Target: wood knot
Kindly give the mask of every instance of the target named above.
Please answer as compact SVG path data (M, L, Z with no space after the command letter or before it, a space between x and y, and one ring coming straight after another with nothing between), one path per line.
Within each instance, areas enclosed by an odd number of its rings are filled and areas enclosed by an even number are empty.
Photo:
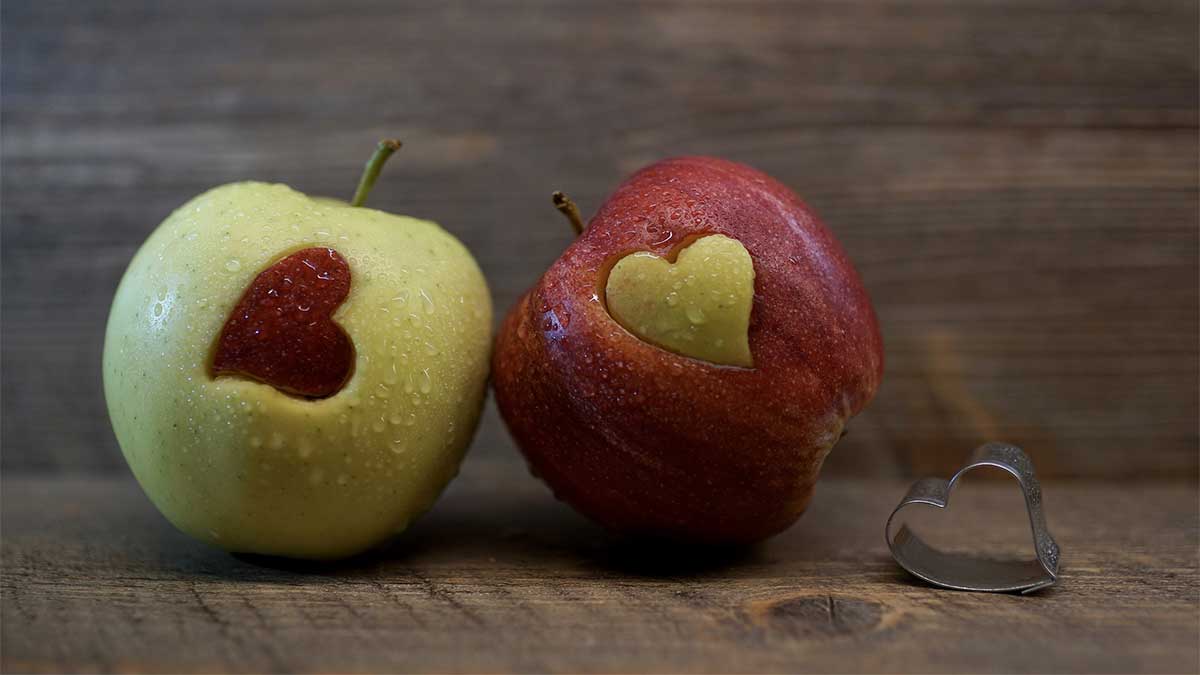
M755 622L766 628L783 631L799 636L823 636L830 637L864 633L879 627L885 613L883 605L874 601L830 595L813 595L756 603L749 610Z

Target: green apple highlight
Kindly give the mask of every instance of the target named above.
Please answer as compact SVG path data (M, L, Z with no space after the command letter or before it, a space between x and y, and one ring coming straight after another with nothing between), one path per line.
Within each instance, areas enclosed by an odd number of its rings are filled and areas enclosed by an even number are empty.
M156 229L133 258L116 292L107 327L103 363L105 393L113 427L127 462L148 496L168 519L187 534L231 551L316 559L344 557L365 550L401 530L430 506L455 473L477 425L487 381L492 310L486 281L470 253L438 224L323 198L311 198L284 185L244 182L214 188L181 207ZM248 378L210 375L214 341L255 275L290 253L313 246L333 248L348 262L352 276L349 294L332 316L354 343L353 371L343 388L325 399L304 399ZM388 151L369 164L354 202L361 203Z

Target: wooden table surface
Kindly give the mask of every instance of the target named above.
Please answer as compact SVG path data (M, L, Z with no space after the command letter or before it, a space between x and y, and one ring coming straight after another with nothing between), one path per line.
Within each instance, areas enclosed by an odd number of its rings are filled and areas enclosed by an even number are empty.
M192 541L167 525L128 477L27 477L3 482L3 671L459 671L998 672L1196 672L1200 665L1197 548L1200 544L1196 487L1068 482L1044 485L1049 523L1064 552L1061 584L1031 596L964 593L934 589L907 576L888 557L882 525L907 486L894 481L841 479L822 482L813 505L797 526L755 549L725 554L653 549L613 539L572 513L511 461L474 459L435 509L414 528L378 553L330 567L237 558ZM1014 484L978 480L963 486L946 513L949 546L1006 547L1030 536Z
M1197 476L1200 471L1200 189L1200 40L1196 0L849 0L710 2L428 2L289 0L6 0L0 4L0 270L2 609L0 670L241 671L1198 671ZM370 197L375 207L437 220L470 248L487 276L499 317L571 241L547 195L563 188L590 214L625 175L650 161L677 154L712 154L750 163L793 187L826 220L859 270L881 320L888 362L881 392L830 456L813 510L790 532L741 556L639 549L610 539L557 503L525 471L490 403L462 478L416 528L380 554L332 568L267 565L210 550L172 531L131 482L108 422L99 375L105 319L115 286L135 249L170 211L211 186L246 178L282 182L308 193L347 197L367 154L384 135L406 141ZM949 593L914 583L888 559L881 527L913 477L948 474L983 440L1014 441L1031 453L1046 487L1050 525L1065 549L1062 585L1032 597ZM992 516L1012 489L985 483L955 499L963 527L945 534L950 545L1022 546L1026 523Z

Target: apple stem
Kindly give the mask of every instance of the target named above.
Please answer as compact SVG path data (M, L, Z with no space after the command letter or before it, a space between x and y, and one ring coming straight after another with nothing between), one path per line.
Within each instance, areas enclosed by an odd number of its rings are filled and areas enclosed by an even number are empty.
M375 183L383 166L391 155L401 147L401 141L393 139L386 139L380 141L375 151L365 166L353 198L350 203L354 207L362 206Z
M576 235L577 236L581 234L585 227L578 208L574 202L561 191L555 191L552 195L552 200L555 207L569 220Z

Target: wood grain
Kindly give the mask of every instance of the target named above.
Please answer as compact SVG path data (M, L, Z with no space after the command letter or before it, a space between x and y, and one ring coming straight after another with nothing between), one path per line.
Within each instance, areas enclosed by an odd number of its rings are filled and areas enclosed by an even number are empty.
M879 477L950 471L975 443L996 438L1025 446L1045 476L1195 478L1200 470L1200 408L1197 120L1197 5L1189 1L1137 2L854 2L643 3L123 2L5 2L2 9L0 242L3 470L114 471L122 466L99 390L99 358L108 303L125 264L141 241L171 210L207 187L245 177L281 181L311 193L347 195L376 138L397 134L407 142L371 199L376 206L439 220L476 252L500 309L506 308L562 250L570 236L547 202L550 190L564 188L590 213L623 176L644 163L675 153L713 153L757 165L795 188L822 213L858 265L881 316L889 360L883 390L829 461L832 474ZM476 450L511 457L514 449L490 408Z
M899 482L846 479L823 482L810 511L796 527L755 550L724 553L664 549L615 540L577 517L510 461L477 458L433 511L409 532L379 553L335 566L313 566L233 557L189 540L165 523L128 477L32 477L3 481L2 671L235 672L561 672L1196 672L1200 665L1197 645L1200 535L1195 485L1046 483L1048 521L1065 554L1061 585L1032 596L973 594L932 589L904 575L887 556L882 523L907 486ZM967 481L942 519L947 545L989 548L1014 554L1027 548L1029 533L1016 489L1008 483Z

